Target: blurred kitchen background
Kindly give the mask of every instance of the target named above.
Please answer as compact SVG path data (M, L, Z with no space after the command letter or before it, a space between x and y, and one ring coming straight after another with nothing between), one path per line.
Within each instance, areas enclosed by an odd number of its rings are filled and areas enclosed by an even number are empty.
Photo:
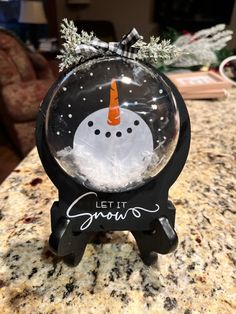
M95 31L97 36L106 41L117 41L134 26L144 37L148 41L150 36L154 35L174 41L178 36L195 32L201 29L208 28L217 24L224 23L228 29L236 30L236 5L234 0L221 1L201 0L121 0L117 1L103 0L0 0L0 146L0 182L9 174L20 161L34 146L34 128L37 111L40 103L51 84L58 74L58 63L56 56L59 51L60 42L59 33L60 23L63 18L73 19L79 31L83 29L87 31ZM220 52L219 56L220 60L235 54L236 42L236 31L225 49Z

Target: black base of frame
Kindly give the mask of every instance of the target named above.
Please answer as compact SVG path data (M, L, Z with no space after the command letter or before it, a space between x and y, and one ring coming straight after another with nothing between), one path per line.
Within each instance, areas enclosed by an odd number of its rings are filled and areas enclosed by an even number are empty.
M178 238L174 228L175 206L168 200L168 207L166 212L170 214L169 219L166 217L160 217L153 222L153 229L149 231L131 231L135 239L140 252L140 256L145 264L149 266L154 264L157 259L157 253L166 254L172 252L177 246L178 242ZM73 226L73 222L69 219L62 216L54 226L49 241L49 245L51 250L56 256L63 257L66 263L70 266L74 266L78 265L82 258L87 244L96 236L97 232L75 232L72 230ZM58 203L54 203L51 211L57 210Z

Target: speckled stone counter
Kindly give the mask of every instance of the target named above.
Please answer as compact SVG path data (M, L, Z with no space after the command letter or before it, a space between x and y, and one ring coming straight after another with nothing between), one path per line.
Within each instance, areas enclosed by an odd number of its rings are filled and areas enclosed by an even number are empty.
M1 210L0 225L0 313L7 313L113 313L129 313L133 314L146 313L180 313L184 314L203 313L236 313L236 258L235 254L236 240L235 199L236 191L236 90L232 90L229 99L222 101L197 101L187 102L192 124L192 142L190 155L186 166L180 177L170 191L170 195L177 209L176 229L179 237L179 245L176 251L170 255L160 256L157 264L153 267L144 266L140 258L132 236L127 232L110 233L101 237L100 244L89 244L81 263L75 268L70 268L48 251L47 242L50 231L50 206L57 197L56 190L43 171L35 148L28 156L0 187L0 206Z

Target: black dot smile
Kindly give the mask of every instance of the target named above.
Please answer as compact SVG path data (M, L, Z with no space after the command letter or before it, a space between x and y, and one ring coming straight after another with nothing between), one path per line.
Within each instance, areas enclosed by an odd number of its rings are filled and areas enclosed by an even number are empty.
M108 131L105 133L105 137L110 138L112 135L112 133ZM127 133L130 134L133 132L133 129L130 127L126 129ZM116 133L116 137L122 137L122 133L121 131L117 131ZM96 135L98 135L102 132L98 129L95 129L94 134ZM86 124L90 127L92 127L94 125L93 121L90 121ZM140 123L140 121L138 120L136 120L133 122L135 126L138 126Z

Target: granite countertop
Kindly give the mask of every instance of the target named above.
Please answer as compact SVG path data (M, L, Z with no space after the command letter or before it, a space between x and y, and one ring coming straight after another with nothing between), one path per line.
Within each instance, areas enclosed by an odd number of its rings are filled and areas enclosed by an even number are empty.
M178 180L171 189L170 196L177 209L176 230L179 237L179 246L175 252L166 256L159 255L158 263L152 267L145 266L140 259L135 243L129 232L119 232L109 233L101 239L102 244L88 245L81 263L76 268L70 268L48 251L47 242L50 232L50 208L57 195L55 188L44 173L35 148L0 186L0 207L1 211L0 222L0 313L110 313L114 314L119 313L179 313L185 314L202 313L236 313L236 258L235 254L236 238L235 202L236 192L235 164L236 154L236 90L232 90L228 99L217 101L188 101L188 107L192 123L192 141L190 155L185 168Z

